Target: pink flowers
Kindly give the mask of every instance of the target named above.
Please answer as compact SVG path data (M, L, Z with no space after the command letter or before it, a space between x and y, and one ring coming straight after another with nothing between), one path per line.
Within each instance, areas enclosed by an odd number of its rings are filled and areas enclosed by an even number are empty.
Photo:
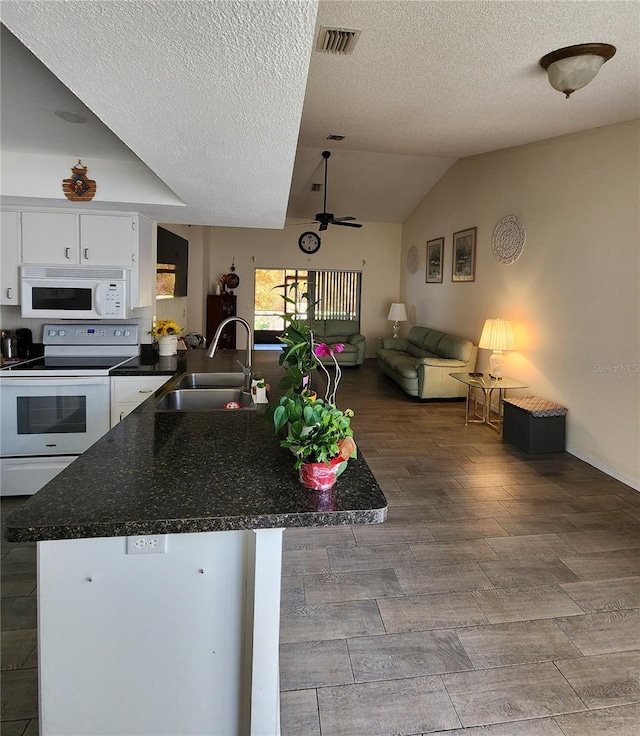
M314 351L315 356L319 358L331 358L333 362L335 370L335 374L332 387L332 378L327 368L321 360L318 364L318 367L323 370L327 378L325 397L326 402L335 406L335 399L337 390L341 377L341 370L337 360L334 354L343 352L344 348L344 344L340 343L331 346L323 342L315 344Z
M332 347L324 343L320 343L314 348L314 352L316 356L321 358L326 357L333 357L334 353L339 353L343 352L344 348L344 344L340 343L337 344Z

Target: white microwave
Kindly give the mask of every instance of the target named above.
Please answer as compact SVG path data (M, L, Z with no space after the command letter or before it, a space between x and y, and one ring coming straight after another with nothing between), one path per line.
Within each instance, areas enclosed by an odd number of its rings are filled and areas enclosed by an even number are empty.
M130 269L63 267L22 266L20 278L21 298L21 313L23 317L51 319L126 319L129 315L129 293Z

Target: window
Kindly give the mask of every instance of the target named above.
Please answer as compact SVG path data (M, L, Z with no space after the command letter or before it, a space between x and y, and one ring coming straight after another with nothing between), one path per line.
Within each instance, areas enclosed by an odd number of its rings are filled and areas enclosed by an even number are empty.
M255 269L255 298L254 331L282 332L285 326L283 312L299 319L343 319L360 320L361 280L361 272L347 271L280 269ZM283 302L283 289L275 288L287 284L287 295L294 303ZM302 296L308 292L308 300ZM288 288L295 284L293 289Z
M157 232L156 296L159 299L164 299L187 296L188 260L188 248L189 244L187 240L159 226Z
M176 268L176 264L168 264L158 263L156 270L156 298L160 299L171 298L175 297Z
M349 271L308 271L308 281L313 318L321 320L328 319L360 320L361 276L361 272Z

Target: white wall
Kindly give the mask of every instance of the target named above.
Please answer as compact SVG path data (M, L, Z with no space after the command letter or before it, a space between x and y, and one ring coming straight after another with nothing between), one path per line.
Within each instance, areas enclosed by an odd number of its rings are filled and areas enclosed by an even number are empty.
M67 202L62 190L62 179L72 176L71 168L78 160L71 156L56 156L3 150L0 166L3 201L20 205L20 198L26 198L33 206L40 199L38 206L49 206L53 203ZM105 202L184 206L182 200L152 171L141 162L96 158L90 154L81 156L83 165L87 167L87 177L97 182L94 204Z
M402 269L402 296L410 311L410 323L445 329L473 339L477 344L485 317L498 317L513 320L518 350L506 357L505 374L525 381L531 388L520 393L537 395L568 406L568 451L639 489L640 343L640 218L640 121L636 120L457 161L403 225L402 263L411 245L419 246L422 266L414 277ZM514 264L504 265L494 259L491 247L493 228L505 215L518 215L527 229L524 252ZM451 283L452 233L474 226L478 228L476 279L474 283ZM425 284L426 240L445 236L443 284ZM488 351L479 351L479 371L488 367Z
M362 271L362 308L361 331L367 338L367 355L373 355L378 345L377 337L391 334L391 326L386 319L391 301L398 301L400 273L401 224L367 223L360 229L332 226L322 234L321 250L310 256L301 252L297 245L299 235L306 230L317 230L317 226L295 225L279 230L232 228L210 228L210 246L209 293L213 293L221 275L228 272L234 258L241 285L234 292L238 298L238 314L252 324L254 303L254 273L256 268L342 269ZM239 346L245 345L243 331L237 330Z

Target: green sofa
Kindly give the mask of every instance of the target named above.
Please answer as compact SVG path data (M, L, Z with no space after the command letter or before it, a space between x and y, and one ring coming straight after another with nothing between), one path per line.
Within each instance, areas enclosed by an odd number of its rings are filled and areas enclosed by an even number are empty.
M340 367L362 365L365 358L366 338L361 334L358 320L312 320L310 324L316 343L325 343L331 347L339 343L344 344L344 350L340 353L334 353ZM319 358L324 365L333 365L332 357Z
M376 351L377 362L383 372L401 386L407 394L424 399L464 397L466 393L466 385L450 377L450 372L471 372L475 370L477 354L477 346L470 340L426 327L414 326L409 331L407 338L382 338L382 347Z

